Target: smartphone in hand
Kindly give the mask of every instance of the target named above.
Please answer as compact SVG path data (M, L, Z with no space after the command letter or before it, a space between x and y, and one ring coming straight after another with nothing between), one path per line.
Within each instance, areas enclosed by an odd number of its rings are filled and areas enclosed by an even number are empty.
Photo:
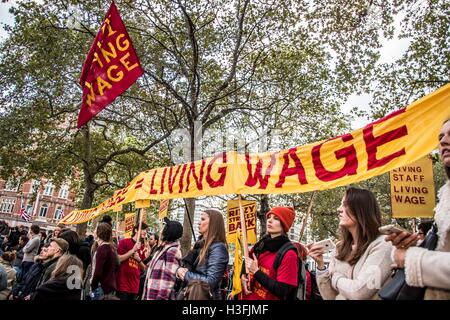
M329 252L334 250L335 249L335 245L333 241L330 239L324 239L326 240L322 240L315 243L311 243L307 245L308 249L310 249L312 245L316 245L321 246L323 247L325 252Z

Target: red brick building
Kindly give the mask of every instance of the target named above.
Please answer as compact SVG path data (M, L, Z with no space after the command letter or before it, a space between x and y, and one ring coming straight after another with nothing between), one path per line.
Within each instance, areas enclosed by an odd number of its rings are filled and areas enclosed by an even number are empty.
M35 180L31 180L21 184L16 184L9 181L0 180L0 220L6 220L13 226L21 224L26 225L37 224L46 229L53 229L61 218L71 212L75 206L75 194L71 191L67 185L63 184L58 188L50 181L41 178L41 181ZM22 204L30 217L29 224L22 219L20 215L20 211Z

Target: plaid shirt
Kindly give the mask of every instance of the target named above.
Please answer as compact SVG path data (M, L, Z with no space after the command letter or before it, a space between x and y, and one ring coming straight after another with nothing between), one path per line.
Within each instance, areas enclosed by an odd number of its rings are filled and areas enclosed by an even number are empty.
M176 242L165 244L163 248L157 251L149 264L144 288L146 289L145 300L175 300L175 292L174 288L176 280L176 272L179 266L182 257L180 249L180 244Z

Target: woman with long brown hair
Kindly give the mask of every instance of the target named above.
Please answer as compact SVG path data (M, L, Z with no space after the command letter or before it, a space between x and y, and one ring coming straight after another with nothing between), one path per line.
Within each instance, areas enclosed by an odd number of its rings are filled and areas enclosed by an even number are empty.
M384 241L384 236L380 235L378 228L381 226L381 213L376 199L373 193L368 190L350 187L346 191L340 207L338 208L339 220L340 239L336 246L336 250L332 256L328 268L326 268L323 257L324 249L319 245L314 244L310 249L309 255L317 262L317 280L319 289L323 298L329 300L337 299L362 300L374 298L378 291L388 278L391 272L391 265L390 256L392 248L391 244Z
M92 292L91 296L93 300L112 300L115 293L116 287L116 274L115 269L116 265L115 260L116 256L115 251L111 243L112 231L111 225L105 222L99 222L95 231L96 249L93 254L92 265L92 278L90 283Z
M196 247L200 250L195 256L194 263L190 271L183 267L178 268L177 273L177 277L183 281L185 285L194 280L199 280L208 284L215 301L221 299L220 292L220 285L227 267L229 259L226 238L224 219L220 211L213 209L208 209L201 213L201 219L199 223L199 231L202 236L201 242Z

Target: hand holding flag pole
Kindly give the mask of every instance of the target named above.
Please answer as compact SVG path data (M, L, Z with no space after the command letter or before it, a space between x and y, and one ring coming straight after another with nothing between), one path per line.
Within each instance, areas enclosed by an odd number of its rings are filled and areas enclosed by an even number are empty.
M246 223L242 202L241 195L238 195L239 204L240 212L240 217L241 225L240 223L241 228L240 228L242 236L242 246L244 253L244 260L249 258L248 247L247 236ZM245 273L248 274L248 271L246 266L245 269Z

